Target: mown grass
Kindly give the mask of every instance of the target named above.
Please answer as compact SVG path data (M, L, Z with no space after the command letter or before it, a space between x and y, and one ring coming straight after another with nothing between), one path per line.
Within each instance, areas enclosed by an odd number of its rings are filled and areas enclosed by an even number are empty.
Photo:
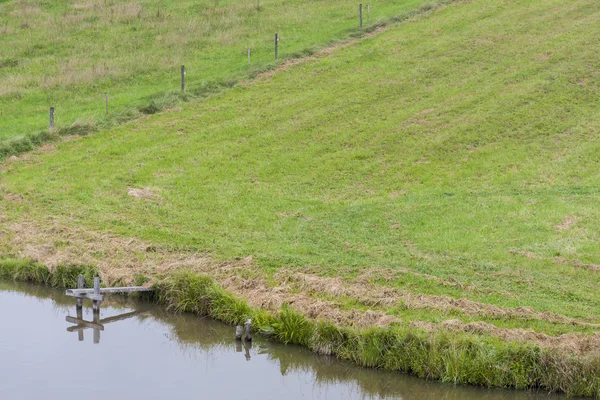
M49 106L56 107L56 122L60 129L95 130L176 104L179 100L179 66L185 63L187 70L186 84L191 97L209 93L274 66L273 34L280 33L280 59L309 54L316 49L358 31L358 2L343 0L332 2L305 0L290 2L279 0L262 0L258 8L256 0L185 0L176 2L161 0L132 1L114 0L100 2L64 0L48 2L25 0L0 2L0 39L4 45L0 59L0 139L22 137L47 128ZM371 19L365 21L365 30L407 14L429 2L425 0L373 0L371 4ZM105 115L104 93L109 92L109 116ZM0 152L0 156L15 149L5 145ZM247 60L247 48L251 48L251 67Z
M600 112L597 105L600 43L594 39L600 6L593 0L501 2L481 0L457 3L318 58L165 114L153 116L78 140L60 144L55 149L3 167L2 191L21 195L22 202L7 195L0 209L10 219L60 217L59 221L144 239L155 244L209 254L219 259L253 256L266 275L296 268L351 281L372 267L388 269L394 278L372 280L408 292L462 297L505 307L525 306L598 324L600 304L598 182L597 153L599 148ZM276 316L254 310L207 278L182 274L165 283L163 300L175 310L195 312L236 324L252 315L257 325L283 342L299 344L364 365L406 371L422 377L460 383L519 388L536 387L581 395L599 395L599 362L596 355L566 357L552 351L484 336L443 332L431 334L408 326L410 320L442 320L449 315L398 308L392 311L407 323L389 328L357 331L308 320L287 306ZM534 329L551 334L587 330L544 321L487 319L502 327ZM141 200L128 195L130 188L145 188L153 195Z
M598 323L600 273L596 271L599 237L597 148L599 127L597 64L598 43L591 40L600 7L590 0L577 0L567 4L554 0L508 3L482 0L450 6L320 58L211 98L186 105L183 110L154 116L76 141L60 144L57 150L5 167L2 177L3 190L23 195L24 202L3 201L5 212L18 219L20 214L42 219L48 215L62 216L94 229L143 238L154 243L207 253L221 259L253 255L267 274L282 268L309 267L320 274L352 279L372 266L398 271L391 282L379 282L412 292L462 297L506 307L529 306L539 310ZM147 200L129 197L129 188L147 188L155 195ZM514 324L554 332L564 330L525 320Z

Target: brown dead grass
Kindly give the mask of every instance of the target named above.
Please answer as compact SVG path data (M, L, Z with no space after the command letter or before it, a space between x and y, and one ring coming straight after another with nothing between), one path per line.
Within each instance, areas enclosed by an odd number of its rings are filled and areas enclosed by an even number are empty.
M529 307L505 308L464 299L401 292L397 289L371 283L375 280L393 281L395 275L390 270L373 268L351 282L299 272L284 270L276 274L274 285L266 280L251 257L218 261L205 254L172 251L135 239L69 227L55 219L48 219L43 223L25 221L9 223L3 222L0 232L0 252L20 257L34 259L52 269L61 264L93 265L98 268L101 278L107 285L132 283L138 273L152 279L149 284L179 269L185 269L212 276L224 289L241 297L253 307L277 312L285 302L309 318L327 320L341 326L361 327L386 326L401 322L398 318L377 309L403 304L407 308L436 310L494 317L534 319L574 325L597 326L556 314L538 312ZM441 325L417 322L412 325L433 329L447 329L498 336L504 339L526 341L571 352L581 352L600 345L600 335L569 334L554 337L529 330L499 328L485 322L465 323L453 321ZM350 297L371 308L365 311L344 309L338 298Z
M567 216L561 223L556 226L557 229L563 231L570 229L577 221L577 218L572 216Z
M158 196L149 188L128 188L128 195L133 197L137 199L154 199Z
M547 312L538 312L530 307L507 308L474 301L463 298L458 299L447 296L407 293L393 288L371 284L367 279L360 277L353 282L345 282L338 278L321 277L300 273L291 273L287 270L278 274L278 280L291 285L297 290L314 294L325 294L332 297L338 297L343 296L357 299L360 303L369 306L381 306L388 307L402 304L409 309L429 309L449 313L460 313L471 316L484 316L508 319L512 318L538 320L556 323L590 327L600 329L600 325L578 320Z
M339 303L316 299L304 293L291 293L289 286L282 284L271 288L261 276L251 257L218 261L204 254L168 251L139 240L126 238L114 235L97 233L78 228L69 228L55 220L49 219L44 225L30 221L9 224L0 233L0 241L3 253L35 260L52 269L59 265L93 265L97 267L103 281L108 285L118 283L131 284L137 275L144 275L154 280L180 269L184 269L203 274L209 274L227 290L240 296L252 306L278 311L285 302L310 318L328 320L344 326L364 327L369 326L386 326L399 321L398 318L379 311L342 310Z
M476 322L464 323L461 321L455 319L443 321L441 324L421 321L410 322L411 326L423 329L429 332L443 329L455 332L471 333L481 335L491 335L509 341L517 341L533 343L541 347L556 349L567 354L585 355L600 348L600 333L589 335L574 333L552 336L531 330L523 329L515 329L501 328L485 322Z
M596 264L594 264L584 263L578 260L569 260L562 257L555 257L554 256L553 261L561 265L570 265L576 268L580 268L588 270L597 272L600 271L600 265Z

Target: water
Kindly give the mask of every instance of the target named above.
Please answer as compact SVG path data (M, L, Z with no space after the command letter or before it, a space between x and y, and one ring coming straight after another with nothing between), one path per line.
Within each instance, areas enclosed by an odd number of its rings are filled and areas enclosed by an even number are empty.
M256 335L250 349L234 341L234 328L211 320L189 315L174 315L157 306L112 296L103 303L100 319L104 320L104 331L72 329L77 326L66 321L66 316L77 317L74 298L64 296L63 292L36 286L0 281L0 399L64 399L77 396L87 400L102 399L262 399L361 399L365 398L419 400L430 399L459 400L521 400L556 399L560 397L537 393L460 387L422 380L397 373L366 369L328 357L315 355L302 348L277 344ZM83 319L93 321L93 314L90 308L84 308ZM111 317L123 314L125 319L111 322Z

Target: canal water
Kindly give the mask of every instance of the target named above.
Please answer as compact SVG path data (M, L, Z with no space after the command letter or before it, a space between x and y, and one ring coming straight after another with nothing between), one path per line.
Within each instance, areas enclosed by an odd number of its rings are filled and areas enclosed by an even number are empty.
M95 324L89 303L84 305L82 319L91 323L78 323L74 298L64 296L64 292L39 286L0 281L0 399L59 399L80 398L88 400L103 399L284 399L395 399L416 400L433 399L456 400L539 400L557 399L561 397L538 393L501 390L488 390L430 382L397 373L363 368L325 356L319 356L299 347L277 344L257 335L249 347L235 341L233 327L192 315L176 315L167 312L161 307L116 296L108 298L103 304L99 321Z

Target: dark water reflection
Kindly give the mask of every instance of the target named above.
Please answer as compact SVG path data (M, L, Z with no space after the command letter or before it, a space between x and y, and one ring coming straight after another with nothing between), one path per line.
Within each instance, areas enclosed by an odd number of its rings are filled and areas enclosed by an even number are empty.
M395 373L362 368L327 357L315 355L301 348L276 344L257 336L250 348L235 342L233 328L211 320L189 315L174 315L157 306L113 296L103 303L101 314L96 321L105 327L103 331L67 322L65 316L93 321L94 315L89 307L85 307L81 316L76 313L75 300L59 291L37 286L0 281L0 399L61 399L74 396L90 399L281 399L347 399L370 398L420 400L425 399L465 400L486 399L490 400L555 399L559 397L536 393L459 387L426 381Z

